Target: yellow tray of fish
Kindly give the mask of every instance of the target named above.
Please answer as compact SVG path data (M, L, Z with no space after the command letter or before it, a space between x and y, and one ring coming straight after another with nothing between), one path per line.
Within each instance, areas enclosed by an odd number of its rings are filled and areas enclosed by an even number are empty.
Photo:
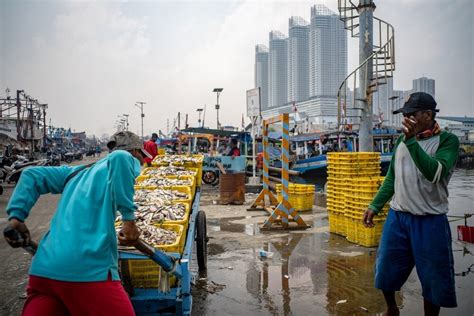
M171 202L172 205L176 205L180 204L184 206L185 208L185 212L183 218L178 220L169 220L155 221L154 224L173 224L182 225L186 231L189 221L189 217L191 209L190 205L189 203L177 202ZM122 221L118 220L115 222L115 226L118 227L122 225ZM153 203L148 204L153 206Z
M175 161L170 164L177 166L183 166L187 168L197 168L198 170L196 181L197 186L200 187L202 183L203 165L204 155L174 155L182 158L182 162ZM167 166L171 163L165 159L167 157L172 157L173 155L168 156L166 155L159 155L154 158L152 165L155 166ZM186 157L194 158L194 161L186 161Z
M173 191L177 191L181 193L187 194L187 198L178 198L170 200L169 202L176 202L187 203L191 206L194 197L190 187L188 186L175 186L173 187L159 187L161 188L153 187L142 187L144 188L139 187L135 187L136 192L138 190L152 191L156 190ZM153 203L152 201L148 203ZM144 203L142 202L137 202L140 203Z
M148 175L141 175L136 178L135 190L136 189L153 188L157 189L164 188L169 188L182 187L180 186L186 187L190 187L191 189L192 194L194 195L196 191L196 179L194 176L186 175L175 175L165 176L155 177ZM161 179L159 178L165 179L169 179L188 180L185 182L190 182L191 184L190 185L180 184L172 186L166 186L142 185L141 183L150 178Z
M157 176L148 174L150 173L154 170L159 168L161 167L148 167L144 169L143 170L140 175L143 176ZM199 172L198 168L190 167L186 167L184 168L192 172L193 174L190 175L193 176L196 178L197 181L197 176ZM167 174L164 176L171 176L175 174L173 174Z

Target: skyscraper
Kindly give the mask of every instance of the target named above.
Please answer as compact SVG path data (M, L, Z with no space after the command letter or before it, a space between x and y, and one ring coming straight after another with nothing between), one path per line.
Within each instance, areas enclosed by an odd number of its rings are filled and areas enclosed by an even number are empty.
M269 105L268 106L269 90L269 85L268 78L269 72L268 61L269 55L267 46L263 45L256 45L255 50L255 88L260 87L261 97L261 111L268 109Z
M394 96L393 83L393 78L387 78L386 84L379 85L376 92L372 94L373 106L373 114L379 115L379 118L386 122L390 121L390 97Z
M288 57L288 102L308 100L309 95L309 31L308 22L300 17L294 16L289 19Z
M287 87L288 79L288 69L287 65L288 53L288 44L287 39L284 34L278 31L271 31L269 34L269 73L268 77L269 83L269 108L281 106L288 102L288 87Z
M425 92L431 94L434 98L435 96L435 81L434 79L430 79L426 77L420 77L422 78L414 79L413 82L413 92Z
M311 22L309 34L309 62L310 66L309 81L309 97L336 97L339 86L347 75L347 37L343 22L339 19L339 15L336 14L323 5L316 5L311 8Z

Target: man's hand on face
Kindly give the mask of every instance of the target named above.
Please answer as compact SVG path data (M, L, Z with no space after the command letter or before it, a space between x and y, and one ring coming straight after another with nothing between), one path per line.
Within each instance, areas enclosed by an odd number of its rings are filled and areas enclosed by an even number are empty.
M137 242L140 236L140 232L137 227L135 223L135 221L124 221L121 229L118 235L119 242L121 245L128 246L134 246Z
M18 248L20 247L29 245L31 240L31 236L29 231L25 223L20 221L16 218L12 218L9 222L10 226L21 234L23 240L12 240L6 237L5 238L9 245L14 248Z
M409 117L404 117L402 123L403 126L402 127L403 132L405 135L405 139L408 139L414 136L418 133L417 126L417 122L413 115Z

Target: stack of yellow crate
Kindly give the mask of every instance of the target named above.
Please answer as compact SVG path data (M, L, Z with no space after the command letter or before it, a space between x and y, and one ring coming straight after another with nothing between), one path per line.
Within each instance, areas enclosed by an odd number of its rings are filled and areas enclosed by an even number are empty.
M196 190L196 186L200 185L200 180L202 176L202 167L203 155L181 156L168 156L158 155L153 162L153 167L144 169L141 174L137 179L135 189L138 190L172 190L179 191L188 195L187 199L172 201L173 204L184 204L186 208L185 216L182 220L166 221L156 225L164 229L176 231L179 235L177 241L171 245L153 245L165 252L175 252L182 253L184 248L191 210ZM132 285L136 288L157 288L160 276L160 268L157 264L150 260L127 260L128 271ZM166 187L147 187L140 184L140 182L151 177L174 179L187 179L192 176L191 185ZM153 169L163 166L168 166L171 164L177 166L185 167L188 170L193 171L191 176L178 176L174 174L157 175L153 175ZM176 282L175 277L170 277L170 285L174 286Z
M301 184L289 183L288 190L288 195L289 201L295 210L300 211L311 211L313 207L314 198L315 194L315 186L308 184ZM282 194L282 184L277 184L276 191L278 196L278 200L280 203L283 199Z
M383 225L386 217L384 212L374 218L375 228L367 228L363 226L362 219L363 213L371 202L383 180L380 176L380 153L328 153L328 176L327 199L327 208L329 216L329 231L346 237L348 241L368 247L376 246L380 238Z
M202 182L203 166L204 155L193 154L191 155L157 155L152 162L152 166L166 166L170 165L179 166L183 166L187 168L197 168L198 172L196 180L197 186L200 187Z

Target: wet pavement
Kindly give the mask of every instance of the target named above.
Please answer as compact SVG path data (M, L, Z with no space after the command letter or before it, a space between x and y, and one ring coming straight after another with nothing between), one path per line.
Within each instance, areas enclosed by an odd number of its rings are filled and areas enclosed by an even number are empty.
M193 315L376 315L385 312L385 305L382 293L374 288L374 267L376 248L365 248L347 242L345 238L329 233L327 217L324 209L315 208L312 212L300 213L307 223L311 223L313 227L305 231L281 232L261 232L259 226L266 217L265 212L246 212L247 206L227 206L213 204L218 198L215 191L203 194L201 209L205 210L208 218L208 233L210 237L208 253L208 272L201 276L193 290ZM451 222L453 239L458 307L454 309L442 309L441 315L474 315L474 302L471 297L474 290L474 245L457 241L456 227L464 222ZM450 215L473 214L474 170L456 170L450 185ZM421 288L415 269L397 296L397 301L403 315L423 315ZM272 258L260 258L259 249L273 253ZM209 284L221 285L219 289L205 287ZM247 195L248 203L257 196Z
M193 315L373 315L383 313L385 306L381 293L373 287L373 268L377 248L365 248L349 243L344 238L329 233L326 211L317 207L311 212L300 213L307 223L311 223L312 227L306 231L274 232L260 231L259 226L267 216L264 212L246 212L247 206L226 206L215 204L218 188L205 187L201 202L201 209L205 210L208 218L208 232L210 239L208 246L208 273L199 275L193 290ZM2 239L0 245L0 315L19 315L24 301L21 297L25 289L30 257L21 250L9 248ZM474 301L471 296L474 291L474 266L468 270L474 262L474 245L453 241L456 276L456 285L459 307L455 309L442 309L441 315L474 315ZM450 185L451 214L474 213L474 170L461 170L456 170ZM422 315L422 296L415 270L397 297L403 315ZM31 213L28 223L34 238L38 239L47 229L53 208L59 196L47 195L41 198ZM0 197L0 225L7 223L4 211L11 189ZM273 253L272 258L263 258L258 255L259 249ZM456 227L464 222L452 222L453 239L457 239ZM257 195L247 195L248 205Z

